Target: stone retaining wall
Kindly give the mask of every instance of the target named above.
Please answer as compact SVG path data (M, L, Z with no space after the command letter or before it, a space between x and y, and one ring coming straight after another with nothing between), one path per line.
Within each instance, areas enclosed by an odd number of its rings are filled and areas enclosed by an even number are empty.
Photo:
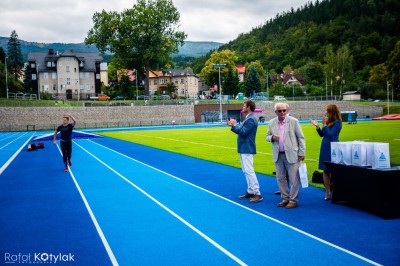
M71 108L49 107L6 107L0 108L0 131L52 130L62 123L62 116L70 110L78 121L76 128L84 128L123 127L155 125L170 125L174 119L176 124L189 124L201 122L201 114L205 112L216 112L215 116L219 118L219 104L212 105L171 105L149 106L130 106L108 107L89 107ZM357 105L347 102L340 101L336 102L316 101L311 102L294 102L290 103L290 113L295 117L301 120L310 118L321 119L325 112L326 105L330 103L334 103L338 105L341 111L357 111L359 118L381 116L383 111L382 107L366 105ZM274 103L270 102L257 102L257 108L263 109L264 113L257 113L256 116L264 116L266 121L274 117ZM223 119L226 119L228 110L241 110L242 104L232 104L234 105L222 104Z
M307 102L289 102L290 110L289 110L292 115L300 120L303 120L311 118L316 119L321 119L325 113L327 104L335 104L339 107L340 111L357 111L358 118L363 118L370 117L370 118L382 116L383 112L383 107L367 105L362 105L354 104L350 102L342 101L311 101ZM257 108L263 109L264 113L258 115L265 116L266 120L271 119L276 116L274 112L274 107L275 103L270 103L260 102L257 106Z
M62 124L62 119L63 115L70 111L77 120L76 128L92 128L115 127L121 127L170 124L173 120L178 124L190 124L194 123L194 107L191 105L172 105L168 106L143 106L107 107L93 107L71 108L50 107L32 108L20 107L0 108L0 131L14 131L37 130L54 130L58 125Z
M341 101L311 101L307 102L289 102L290 109L289 111L292 115L300 120L303 120L311 118L320 120L325 113L326 107L329 104L336 104L341 111L357 111L358 118L373 117L378 117L382 115L383 109L382 107L366 105L359 105ZM206 113L210 117L216 117L215 121L219 121L219 105L216 104L212 105L201 105L195 106L195 122L201 122L201 114ZM261 113L255 113L257 117L263 116L266 122L267 121L275 117L274 108L275 102L257 102L255 106L259 109L265 110ZM241 104L236 104L232 105L222 105L222 112L223 120L227 119L227 111L232 110L241 110L243 105Z

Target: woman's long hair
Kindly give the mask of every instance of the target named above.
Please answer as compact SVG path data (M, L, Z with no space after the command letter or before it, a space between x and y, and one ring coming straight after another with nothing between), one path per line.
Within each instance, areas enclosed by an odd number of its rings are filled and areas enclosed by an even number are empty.
M330 127L332 127L333 123L337 120L343 121L342 120L342 119L340 111L337 105L333 104L328 104L326 108L327 112L327 125Z

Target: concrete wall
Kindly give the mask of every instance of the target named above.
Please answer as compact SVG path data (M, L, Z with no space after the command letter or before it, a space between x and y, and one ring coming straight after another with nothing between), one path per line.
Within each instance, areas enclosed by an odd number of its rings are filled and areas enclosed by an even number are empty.
M63 115L70 111L77 120L76 128L92 128L137 126L171 124L172 120L175 120L176 124L189 124L194 123L194 107L191 105L171 105L167 106L149 106L101 107L66 108L54 107L43 107L39 108L17 107L0 108L0 131L14 131L37 130L54 130L58 125L62 124L62 119Z
M212 105L171 105L149 106L134 106L100 107L64 108L56 107L6 107L0 108L0 131L50 130L54 130L57 126L61 124L63 115L69 111L71 111L78 121L76 128L128 127L133 126L158 125L170 125L173 120L178 124L189 124L202 122L201 115L205 113L209 115L215 113L216 119L212 122L218 122L220 106L217 103ZM383 111L382 107L366 105L355 105L351 103L342 101L336 102L315 101L311 102L294 102L290 103L290 113L295 117L301 120L311 118L320 120L325 113L327 103L334 103L338 105L341 111L357 111L359 118L381 116ZM257 102L257 108L263 109L264 113L256 113L257 117L264 116L266 121L275 117L274 108L275 103L269 102ZM223 119L226 119L228 109L240 111L243 105L239 104L229 105L223 103Z
M335 104L339 106L340 111L357 111L358 115L358 118L373 117L378 117L382 115L383 111L383 107L374 106L366 105L357 105L349 102L337 101L310 101L306 102L289 102L290 107L289 111L292 115L300 120L303 120L311 118L316 119L321 119L325 113L327 104ZM276 116L274 112L274 107L275 103L268 103L262 102L257 105L257 108L263 109L265 111L261 114L257 114L257 116L263 115L267 120L271 119Z
M315 119L321 119L325 112L327 104L334 104L338 105L341 111L357 111L358 114L358 118L373 117L377 117L382 116L383 108L381 107L366 105L356 105L348 102L336 101L310 101L306 102L289 102L290 109L289 112L295 117L301 120L312 118ZM209 117L213 117L215 121L219 121L219 105L215 104L213 105L201 105L195 106L195 119L196 123L201 122L201 115L205 114ZM263 116L267 121L275 117L274 108L275 102L257 102L256 107L265 111L264 112L254 114L258 117ZM243 105L241 104L227 105L223 104L222 107L223 119L226 119L228 110L241 110Z

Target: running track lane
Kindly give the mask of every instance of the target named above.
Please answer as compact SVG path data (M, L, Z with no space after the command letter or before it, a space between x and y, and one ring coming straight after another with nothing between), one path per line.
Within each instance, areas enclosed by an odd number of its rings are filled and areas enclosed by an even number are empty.
M88 140L75 140L74 156L81 159L74 162L73 173L95 216L117 260L121 265L134 264L185 264L212 265L247 264L251 265L262 264L276 264L284 262L290 264L301 264L364 265L374 262L333 245L283 223L188 183L162 171ZM333 260L326 260L327 257L336 258ZM286 252L289 246L291 252Z
M20 152L27 144L35 133L21 132L15 132L11 133L0 133L0 176L4 171L11 163Z

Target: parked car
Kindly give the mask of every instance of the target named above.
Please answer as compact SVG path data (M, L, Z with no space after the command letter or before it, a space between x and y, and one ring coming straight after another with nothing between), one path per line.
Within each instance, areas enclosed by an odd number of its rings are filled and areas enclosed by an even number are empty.
M110 97L104 94L100 94L102 95L98 95L98 100L101 101L106 101L110 100Z
M149 98L149 96L141 95L140 94L137 98L137 100L148 100Z
M112 99L114 100L125 100L125 97L123 96L117 96Z
M62 97L54 95L52 95L51 98L53 100L62 100Z
M285 100L287 99L283 96L274 96L274 100Z

